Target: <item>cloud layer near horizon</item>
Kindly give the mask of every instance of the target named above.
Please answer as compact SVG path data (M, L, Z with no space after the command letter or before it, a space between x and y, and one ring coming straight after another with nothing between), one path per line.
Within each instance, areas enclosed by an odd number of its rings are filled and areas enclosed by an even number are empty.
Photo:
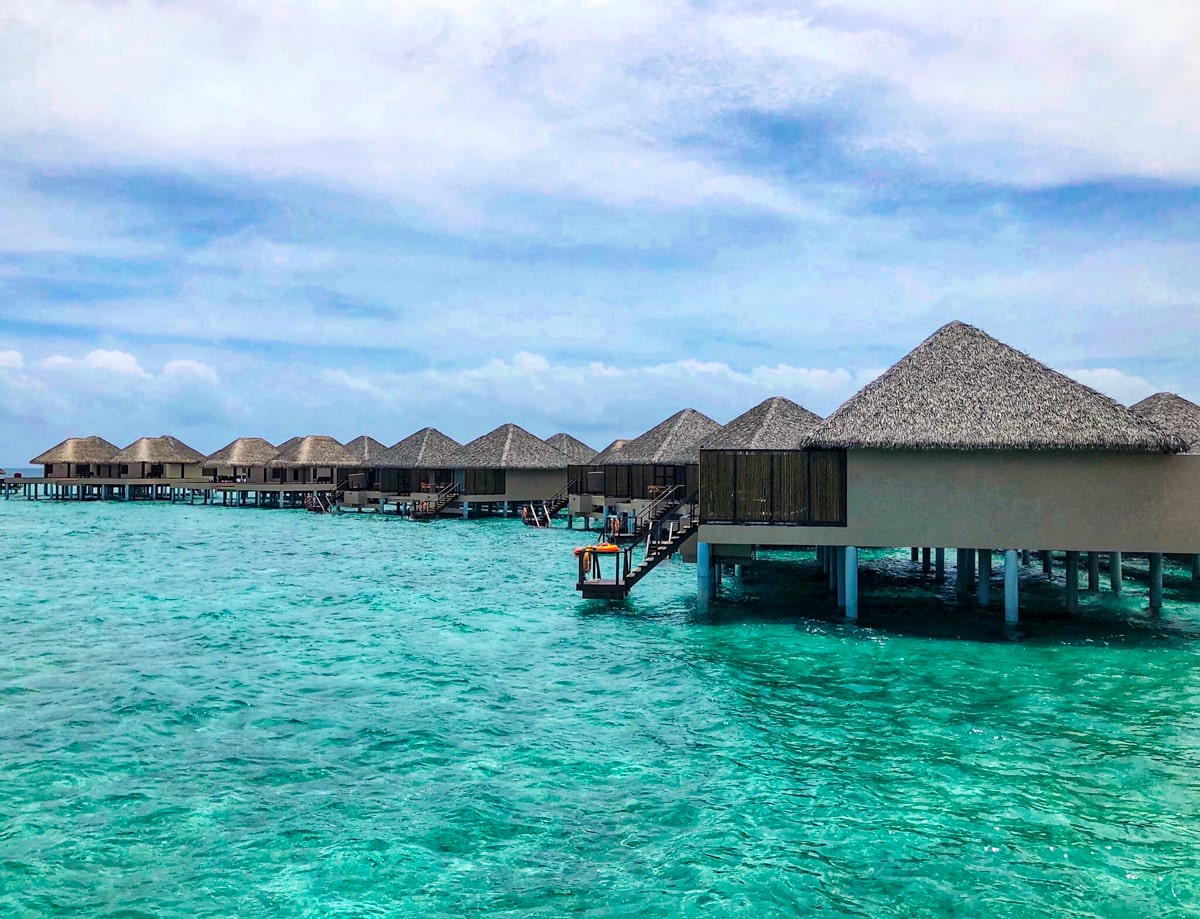
M1112 8L1075 2L1016 3L999 9L947 0L727 4L533 3L516 9L477 3L12 2L0 19L0 209L0 460L11 462L83 427L138 435L161 428L208 443L243 433L290 434L317 428L396 439L424 422L470 437L507 419L604 438L638 432L685 403L728 417L771 394L788 394L824 412L946 320L961 317L1126 401L1150 386L1200 398L1196 292L1200 283L1200 63L1188 43L1200 30L1200 8L1186 2Z

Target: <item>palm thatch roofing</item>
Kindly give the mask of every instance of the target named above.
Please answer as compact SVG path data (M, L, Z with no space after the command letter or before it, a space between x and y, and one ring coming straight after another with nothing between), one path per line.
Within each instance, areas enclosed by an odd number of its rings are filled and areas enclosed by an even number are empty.
M784 397L771 397L734 419L701 442L699 447L706 450L745 450L749 451L798 450L804 438L822 419L818 415Z
M205 466L226 467L264 467L277 454L280 449L262 438L254 437L242 437L236 439L224 447L204 458Z
M819 448L938 450L1041 450L1137 452L1177 452L1183 442L1114 400L1054 370L968 324L951 321L837 409L806 438L805 445Z
M267 467L282 468L325 467L356 467L360 463L344 446L333 437L325 435L309 435L307 436L294 438L283 445L278 453L267 463Z
M591 465L604 465L613 463L612 457L614 457L632 441L626 438L618 438L602 450L592 461Z
M345 444L345 449L354 456L360 466L371 467L377 467L381 465L380 458L388 449L383 444L367 435L362 435Z
M1179 436L1184 440L1186 452L1195 453L1200 452L1200 406L1174 393L1162 392L1150 396L1133 405L1131 410L1155 423L1164 430Z
M562 454L544 441L512 423L503 425L460 448L456 453L452 464L454 468L508 469L565 469L567 464Z
M690 408L679 411L643 434L627 443L623 448L606 458L604 465L653 465L692 464L699 463L698 446L701 441L718 430L720 425L704 414Z
M110 463L119 450L117 446L98 436L93 435L84 437L70 437L29 461L31 465L43 465L64 463L81 464Z
M125 464L136 463L165 464L192 464L204 462L203 454L169 434L156 437L141 437L111 457L110 462Z
M425 427L398 442L386 450L380 459L380 465L391 468L412 469L448 469L453 467L456 453L462 448L461 444L433 427Z
M561 452L569 465L584 465L591 464L597 455L597 451L573 436L564 432L560 432L551 436L545 442Z

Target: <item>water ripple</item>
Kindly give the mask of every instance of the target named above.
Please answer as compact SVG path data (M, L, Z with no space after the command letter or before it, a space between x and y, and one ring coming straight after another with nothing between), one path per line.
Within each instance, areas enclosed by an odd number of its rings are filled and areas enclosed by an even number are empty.
M1200 908L1200 616L1186 578L1170 572L1165 616L1150 618L1135 586L1124 598L1086 596L1081 617L1063 618L1059 585L1031 577L1024 594L1028 615L1015 632L913 573L902 554L865 553L862 626L842 624L820 591L812 565L783 555L724 587L726 599L702 615L692 604L695 569L671 560L620 607L578 601L573 594L575 533L531 531L510 521L431 523L240 509L0 502L7 554L0 587L0 914L18 916L756 916L1197 916Z

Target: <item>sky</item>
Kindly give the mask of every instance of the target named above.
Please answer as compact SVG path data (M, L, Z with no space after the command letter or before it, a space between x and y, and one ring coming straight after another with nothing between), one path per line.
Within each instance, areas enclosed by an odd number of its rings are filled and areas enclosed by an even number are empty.
M142 435L170 433L209 453L237 436L371 435L389 445L428 423L464 442L510 420L543 437L564 429L597 446L641 432L685 405L725 422L770 395L785 395L824 415L947 321L961 319L1126 403L1163 389L1200 401L1200 58L1200 5L1191 0L1113 4L1093 0L846 2L481 2L4 0L0 31L0 462L15 466L69 435L98 434L122 446Z

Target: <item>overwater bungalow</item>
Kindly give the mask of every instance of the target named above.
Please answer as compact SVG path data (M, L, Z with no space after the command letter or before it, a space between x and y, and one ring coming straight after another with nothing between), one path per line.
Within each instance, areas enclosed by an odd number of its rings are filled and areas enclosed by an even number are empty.
M568 518L570 525L574 526L575 518L582 518L586 527L590 529L592 518L603 520L605 513L604 486L604 465L631 441L626 438L620 438L615 440L602 450L587 464L572 464L568 466L568 489L569 495Z
M354 457L358 464L357 468L345 472L344 478L349 488L357 490L379 490L381 477L381 458L387 451L387 446L367 435L361 435L345 444L346 450Z
M203 475L214 482L223 483L266 483L269 479L268 463L278 454L279 448L260 437L240 437L203 459Z
M156 437L142 437L116 453L110 460L111 464L118 466L117 474L120 479L151 479L169 481L200 481L203 477L204 455L173 436L164 435Z
M456 453L462 448L461 444L433 427L424 427L386 449L380 456L381 476L380 490L386 494L406 498L435 495L455 482L454 463Z
M512 503L565 501L567 464L561 452L515 424L505 424L460 448L454 458L456 482L460 490L459 501L464 515L481 506L494 511L507 511Z
M636 515L647 504L670 492L679 494L682 500L694 501L699 485L699 443L720 428L720 424L705 415L691 408L679 411L604 458L604 503L608 513Z
M838 525L844 518L840 465L832 452L801 449L804 439L821 421L821 417L786 398L773 396L728 423L700 443L700 470L699 510L701 521L733 524L810 523L817 525Z
M358 468L358 460L335 438L325 435L308 435L290 439L267 464L273 482L288 483L341 485L343 481L343 472Z
M726 554L740 562L751 546L817 546L847 618L858 617L858 546L960 547L956 574L962 595L975 583L980 604L989 603L993 549L1004 550L1003 578L1006 621L1016 622L1018 607L1018 550L1030 546L1067 552L1066 608L1077 606L1079 552L1110 552L1113 587L1120 589L1121 552L1148 552L1151 571L1150 608L1161 607L1162 553L1190 554L1200 550L1200 455L1181 455L1184 442L1132 410L962 322L945 325L812 430L802 441L804 449L825 451L838 473L826 482L842 489L821 502L845 509L840 521L799 516L813 501L795 501L796 520L776 519L769 523L701 521L698 537L698 600L703 606L712 596L715 567Z
M117 477L119 466L113 463L113 457L118 453L119 448L101 437L93 435L84 437L70 437L31 460L30 465L42 465L45 478L64 478Z
M1182 438L1188 453L1200 453L1200 406L1176 394L1161 391L1144 399L1131 406L1133 411L1157 424L1161 428Z

